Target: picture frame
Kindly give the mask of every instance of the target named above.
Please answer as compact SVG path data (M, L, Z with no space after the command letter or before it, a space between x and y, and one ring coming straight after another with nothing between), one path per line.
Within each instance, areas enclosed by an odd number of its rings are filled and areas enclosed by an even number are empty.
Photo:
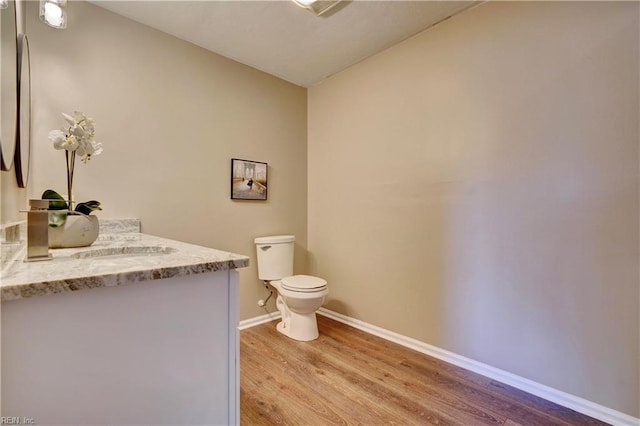
M233 158L231 160L231 188L230 186L231 199L236 200L256 200L263 201L267 200L268 172L268 164L263 162Z

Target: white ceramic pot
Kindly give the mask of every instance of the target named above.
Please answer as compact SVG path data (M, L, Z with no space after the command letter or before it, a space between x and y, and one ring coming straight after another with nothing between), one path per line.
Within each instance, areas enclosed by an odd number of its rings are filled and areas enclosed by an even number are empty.
M93 215L68 215L64 225L56 228L50 227L48 235L50 248L62 248L83 247L91 245L97 239L99 231L99 224L97 216Z

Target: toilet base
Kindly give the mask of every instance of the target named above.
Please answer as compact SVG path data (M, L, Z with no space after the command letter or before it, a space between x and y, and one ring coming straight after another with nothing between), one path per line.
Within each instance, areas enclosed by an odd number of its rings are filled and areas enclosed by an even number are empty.
M299 341L309 341L317 339L319 335L317 324L316 316L315 312L308 314L299 314L289 311L288 314L288 318L283 316L283 320L278 323L276 327L277 331L290 338Z

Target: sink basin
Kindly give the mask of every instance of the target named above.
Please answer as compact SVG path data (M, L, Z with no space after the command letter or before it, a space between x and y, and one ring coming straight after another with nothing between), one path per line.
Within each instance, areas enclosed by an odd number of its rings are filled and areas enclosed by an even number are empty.
M71 255L72 258L81 259L90 259L94 260L107 259L123 258L144 257L165 255L173 253L177 250L169 247L157 246L123 246L90 250L81 252Z

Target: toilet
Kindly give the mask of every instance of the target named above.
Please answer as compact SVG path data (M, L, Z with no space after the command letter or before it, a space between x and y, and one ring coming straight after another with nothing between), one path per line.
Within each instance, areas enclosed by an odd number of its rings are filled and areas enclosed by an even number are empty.
M316 318L316 312L322 305L328 292L327 282L321 278L305 275L293 275L294 244L295 236L289 235L258 237L254 241L256 245L258 265L258 274L260 279L267 282L277 290L276 306L282 315L282 320L275 326L279 332L290 338L300 341L308 341L316 339L319 335Z

